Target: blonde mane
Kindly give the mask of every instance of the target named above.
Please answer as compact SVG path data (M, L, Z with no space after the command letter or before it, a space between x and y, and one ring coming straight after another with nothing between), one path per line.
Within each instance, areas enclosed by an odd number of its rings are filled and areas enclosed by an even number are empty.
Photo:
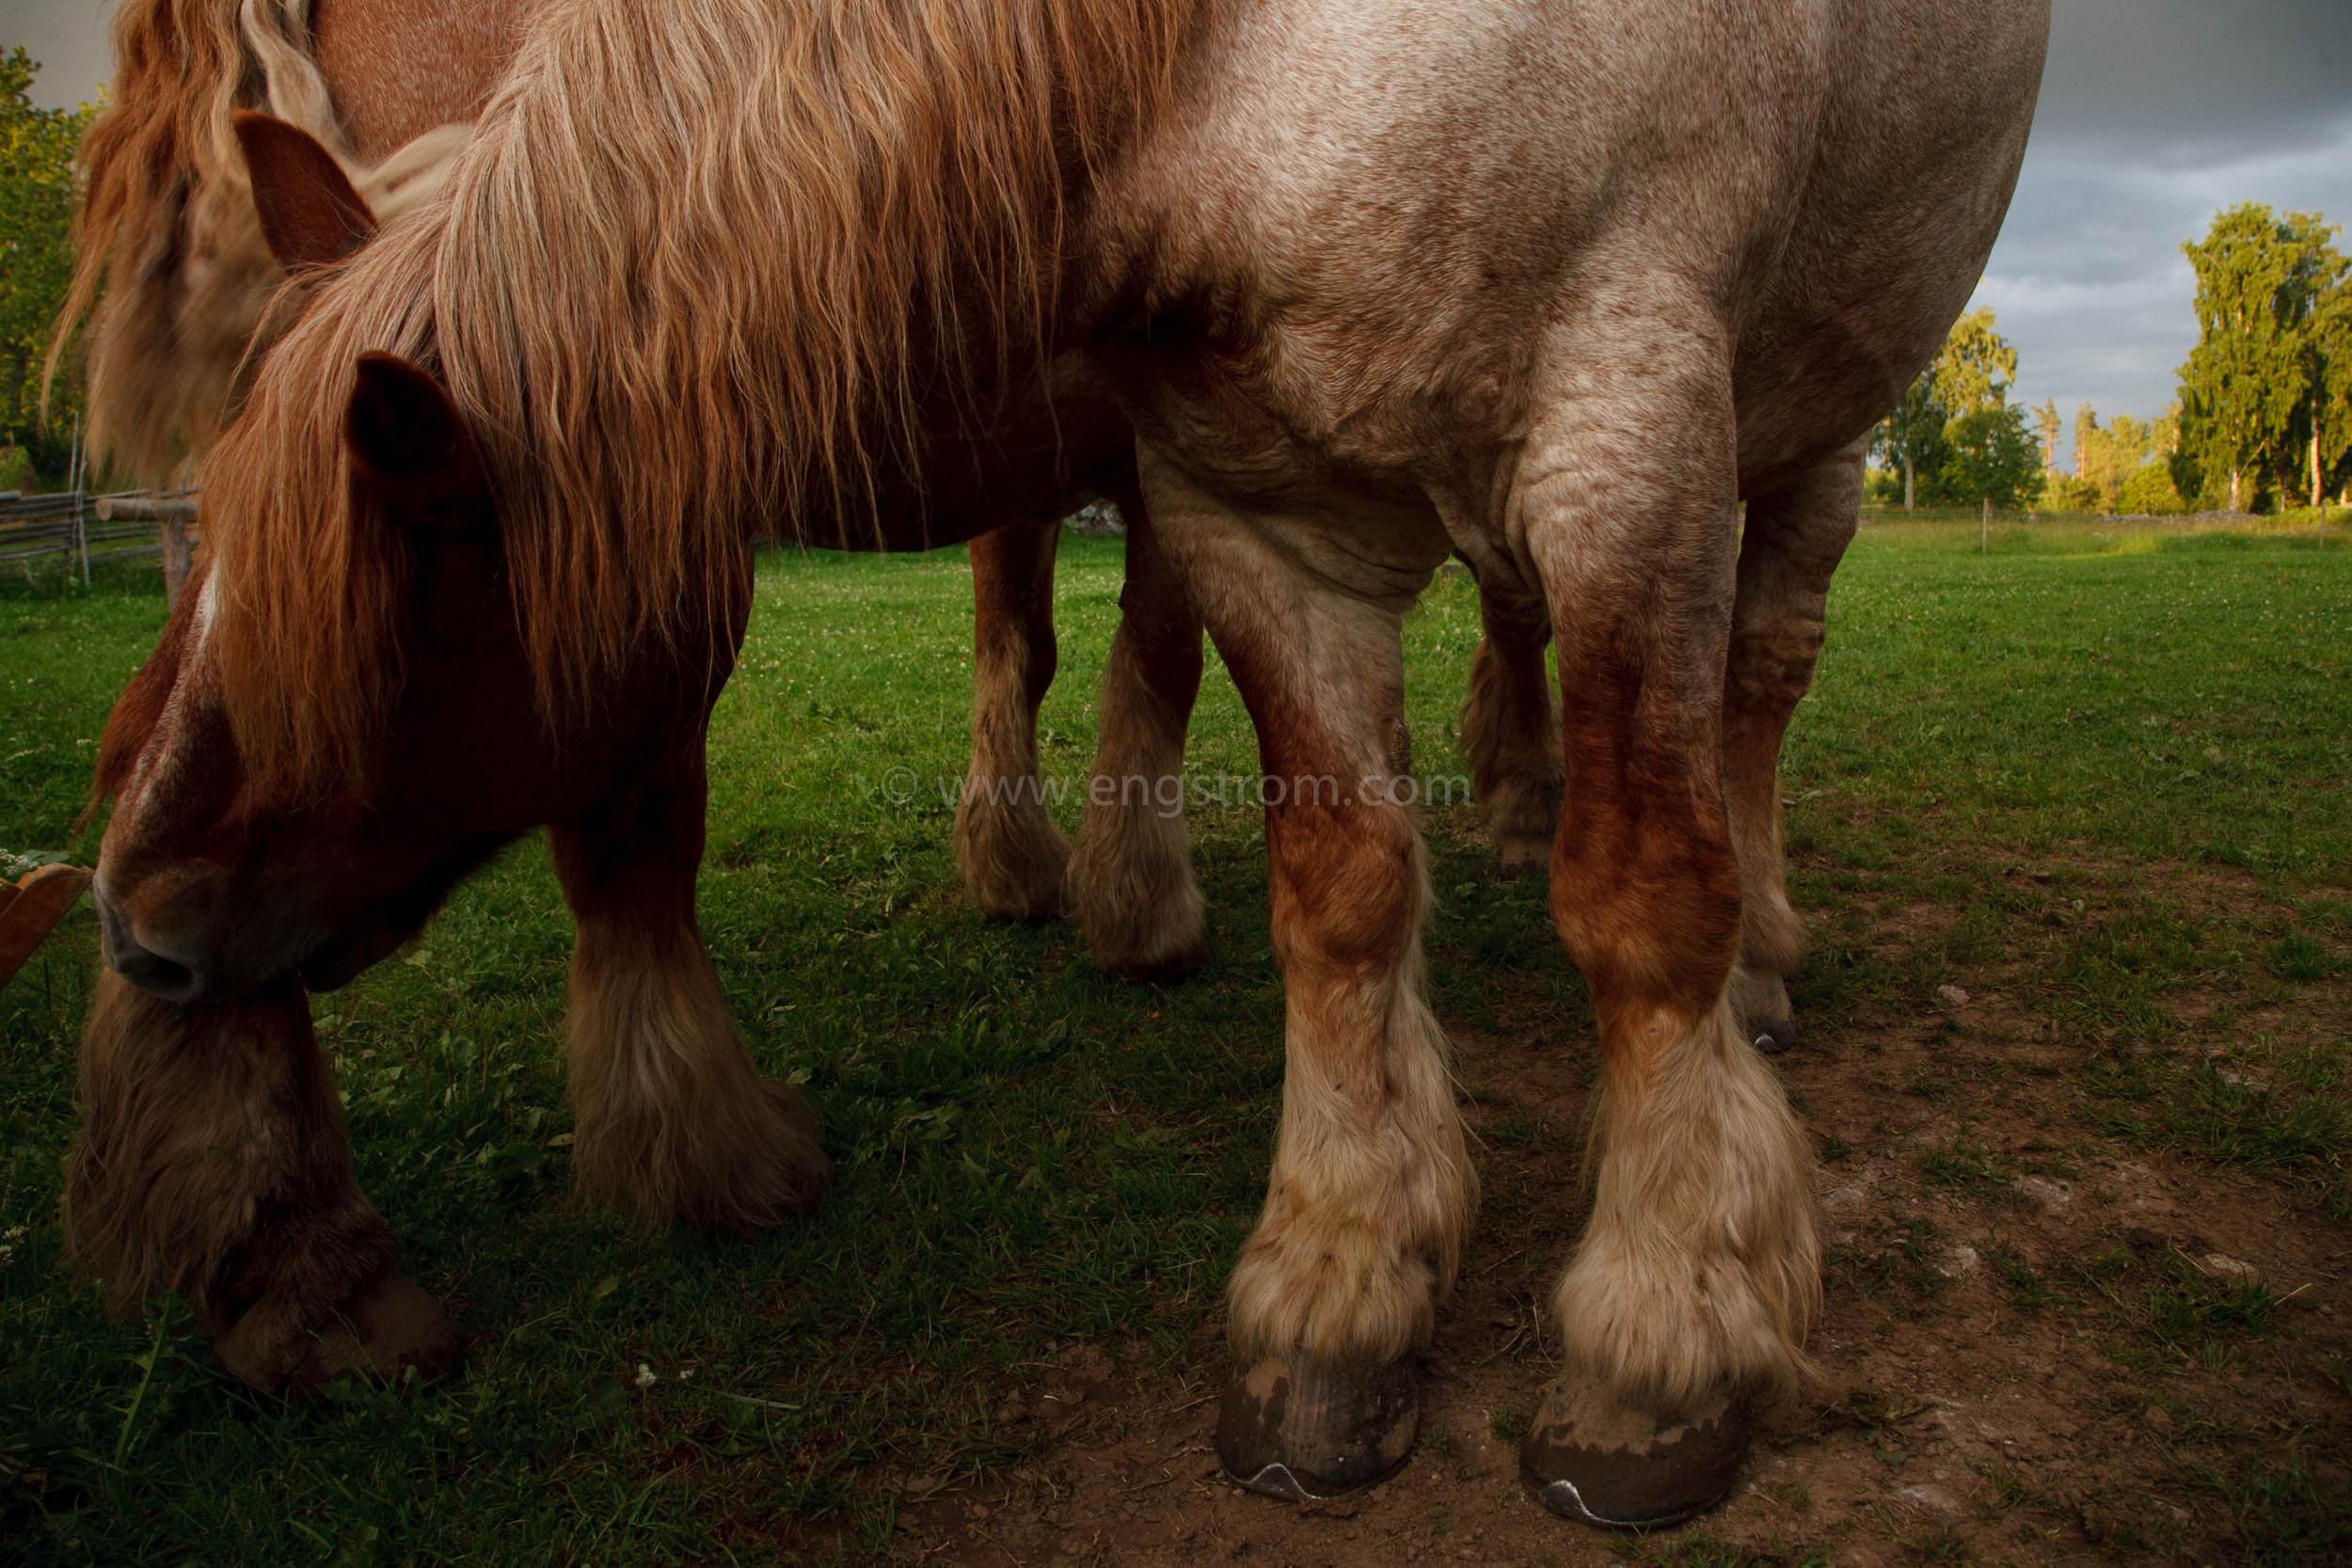
M44 362L44 397L85 320L90 450L151 481L207 450L238 388L249 351L270 336L264 314L283 277L263 244L231 118L237 109L261 108L307 131L337 156L377 217L392 216L424 198L465 134L461 126L431 131L375 166L362 163L346 145L323 75L310 51L310 0L127 0L113 22L116 66L109 106L86 135L80 152L86 186L75 222L76 268Z
M1173 62L1205 0L557 0L543 11L443 188L342 267L271 357L239 422L223 440L205 503L219 597L210 638L246 759L269 758L289 788L320 794L359 776L397 681L394 620L405 601L405 546L350 504L340 422L358 353L385 349L436 371L476 435L495 496L520 629L547 705L572 704L644 637L676 639L742 569L752 531L781 510L853 499L913 442L917 402L1039 349L1057 288L1066 198L1168 100Z

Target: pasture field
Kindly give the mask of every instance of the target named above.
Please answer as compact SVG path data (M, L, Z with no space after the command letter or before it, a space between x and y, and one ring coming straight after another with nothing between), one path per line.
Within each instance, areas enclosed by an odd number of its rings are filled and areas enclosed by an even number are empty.
M1805 1037L1783 1067L1821 1157L1827 1304L1802 1399L1774 1415L1731 1502L1686 1528L1613 1541L1543 1516L1519 1492L1514 1448L1550 1367L1542 1313L1584 1212L1577 1162L1597 1063L1592 1013L1533 884L1500 880L1468 805L1431 807L1433 1003L1455 1038L1486 1194L1479 1233L1425 1367L1423 1443L1406 1474L1357 1503L1300 1512L1224 1487L1207 1445L1223 1364L1217 1292L1262 1196L1282 1072L1280 983L1268 947L1260 816L1222 781L1255 775L1253 738L1214 658L1190 744L1196 864L1210 899L1215 962L1193 980L1146 988L1104 977L1070 926L989 927L959 895L947 842L968 719L969 577L961 551L900 560L766 556L744 663L716 712L703 923L762 1069L803 1081L824 1115L839 1183L816 1220L755 1243L680 1230L644 1239L568 1204L560 1056L567 922L535 840L466 887L410 950L313 1007L348 1102L360 1178L406 1246L406 1265L479 1335L464 1378L431 1392L351 1389L315 1407L281 1407L216 1372L176 1303L114 1323L60 1265L56 1208L97 934L85 904L0 999L0 1559L29 1563L1136 1562L1692 1564L2344 1561L2352 1541L2352 536L2071 525L1997 527L1984 555L1974 520L1866 527L1831 597L1832 644L1786 759L1793 894L1816 938L1795 994ZM164 618L152 575L122 573L94 586L0 584L0 849L95 852L74 826L103 715ZM1092 689L1115 620L1121 546L1071 538L1060 555L1061 673L1041 721L1073 830L1093 737ZM1417 772L1465 774L1451 731L1479 626L1471 584L1441 578L1407 627Z

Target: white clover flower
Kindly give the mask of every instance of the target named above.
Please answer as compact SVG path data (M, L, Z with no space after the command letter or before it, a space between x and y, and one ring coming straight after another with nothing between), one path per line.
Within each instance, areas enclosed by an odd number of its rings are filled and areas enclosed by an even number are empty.
M636 1386L642 1389L650 1387L660 1380L659 1375L652 1370L648 1365L641 1363L635 1380Z

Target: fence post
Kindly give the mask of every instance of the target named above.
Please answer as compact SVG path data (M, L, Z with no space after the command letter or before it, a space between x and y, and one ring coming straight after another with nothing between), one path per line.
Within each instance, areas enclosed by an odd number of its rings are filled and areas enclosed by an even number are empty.
M80 437L82 416L77 409L73 428L69 489L72 499L73 540L79 562L82 583L85 588L89 586L90 578L84 499L84 486L87 467Z
M162 514L160 529L161 554L166 585L167 609L175 608L191 567L191 551L187 538L187 522L185 516L175 511Z
M1989 496L1981 499L1982 511L1980 522L1980 554L1989 555Z

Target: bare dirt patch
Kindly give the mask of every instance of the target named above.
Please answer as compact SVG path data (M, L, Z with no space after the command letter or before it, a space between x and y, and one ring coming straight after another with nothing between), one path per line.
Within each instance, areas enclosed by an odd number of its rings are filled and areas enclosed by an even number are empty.
M1797 1401L1772 1413L1730 1500L1701 1522L1645 1539L1602 1536L1550 1517L1519 1487L1516 1438L1551 1371L1545 1303L1585 1214L1579 1179L1595 1052L1590 1038L1557 1041L1505 995L1493 1008L1501 1032L1452 1019L1469 1115L1481 1138L1482 1221L1423 1368L1422 1442L1406 1472L1353 1503L1297 1509L1247 1495L1221 1479L1212 1447L1216 1387L1152 1374L1138 1346L1067 1346L1039 1386L1000 1413L1060 1435L1046 1459L944 1488L909 1477L897 1544L905 1560L976 1565L1072 1563L1840 1563L2244 1560L2268 1523L2254 1478L2286 1475L2321 1498L2351 1486L2352 1232L2318 1211L2308 1187L2245 1174L2166 1149L2126 1149L2099 1136L2078 1084L2083 1052L2047 1009L2033 932L1951 981L1921 1006L1881 997L1809 1032L1783 1068L1819 1148L1827 1304L1810 1345L1818 1369ZM1943 912L1902 903L1844 938L1898 957L1949 925ZM2185 897L2261 917L2257 891L2230 876L2179 878ZM2298 1026L2341 1035L2341 996L2300 998ZM2255 1000L2226 985L2182 994L2184 1015ZM2269 1560L2344 1560L2322 1532ZM2231 1020L2232 1031L2256 1028L2276 1007L2250 1007Z

